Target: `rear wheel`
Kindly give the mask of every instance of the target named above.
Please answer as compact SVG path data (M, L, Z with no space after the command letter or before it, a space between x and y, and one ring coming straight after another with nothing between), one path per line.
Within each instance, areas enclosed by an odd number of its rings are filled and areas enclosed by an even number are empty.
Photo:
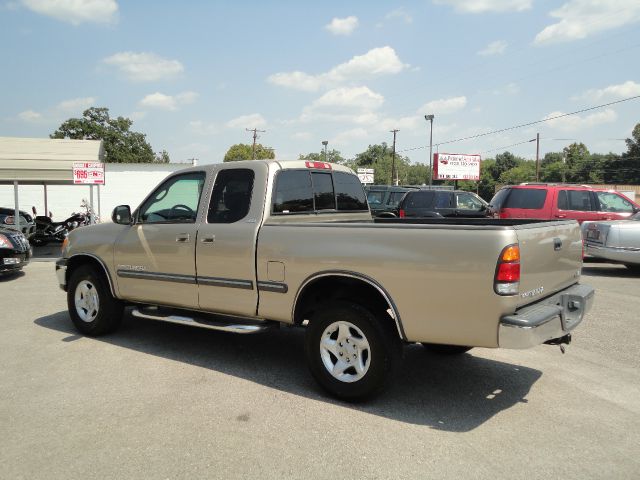
M453 345L440 344L422 343L423 347L428 351L440 355L457 355L465 353L472 349L474 347Z
M385 319L379 318L367 309L355 303L344 301L337 301L318 311L313 317L307 328L305 343L305 348L308 366L313 376L324 389L337 398L350 401L364 400L380 392L392 378L401 358L402 345L396 331L391 328Z
M78 268L72 273L69 283L67 294L68 309L72 320L76 328L82 333L89 336L97 336L111 332L117 329L122 319L123 311L123 304L112 296L103 275L87 264Z

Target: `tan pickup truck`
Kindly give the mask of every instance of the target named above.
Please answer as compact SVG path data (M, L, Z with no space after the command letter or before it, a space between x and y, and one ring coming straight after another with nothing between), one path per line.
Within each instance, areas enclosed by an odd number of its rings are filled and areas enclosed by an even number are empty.
M579 283L582 263L581 231L576 221L457 219L372 220L362 186L351 170L339 165L317 162L245 161L195 167L174 173L160 184L132 214L129 206L115 207L112 222L73 230L63 246L63 258L55 264L60 285L67 293L69 314L77 329L88 335L101 335L117 329L127 305L133 316L246 334L284 325L305 327L305 350L310 371L323 388L339 398L357 400L382 390L401 360L403 344L417 342L439 354L460 354L474 347L528 348L543 343L568 344L571 332L591 307L594 290Z

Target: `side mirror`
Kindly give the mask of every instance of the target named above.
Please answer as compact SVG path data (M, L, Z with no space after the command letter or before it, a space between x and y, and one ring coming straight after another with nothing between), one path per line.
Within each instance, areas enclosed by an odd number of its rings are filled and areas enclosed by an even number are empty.
M126 225L131 225L132 221L131 211L129 205L122 205L115 207L112 213L112 221L117 224Z

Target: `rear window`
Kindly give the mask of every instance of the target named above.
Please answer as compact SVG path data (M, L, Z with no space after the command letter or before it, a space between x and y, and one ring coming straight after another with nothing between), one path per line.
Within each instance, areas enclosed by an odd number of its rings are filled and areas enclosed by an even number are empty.
M354 211L368 211L368 206L362 185L356 176L343 172L320 172L305 170L282 170L277 176L272 207L272 212L276 214L303 213L309 213L322 210Z
M494 203L494 207L499 208L528 209L539 209L543 208L547 195L547 191L543 189L519 188L508 189L510 192L507 197L503 201L501 207L497 207Z
M424 192L410 192L407 194L403 203L403 209L418 208L427 208L431 206L433 202L434 196L434 192L430 191Z
M362 185L358 178L354 175L342 172L334 172L333 176L337 201L337 209L340 211L352 211L367 210L367 204Z

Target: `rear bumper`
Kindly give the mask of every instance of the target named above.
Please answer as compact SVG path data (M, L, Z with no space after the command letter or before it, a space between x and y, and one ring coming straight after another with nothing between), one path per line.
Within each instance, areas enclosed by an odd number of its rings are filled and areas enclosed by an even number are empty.
M584 316L592 307L595 291L591 286L577 284L539 302L519 309L513 314L503 316L500 320L498 336L499 348L525 349L565 336L576 328L581 322Z

